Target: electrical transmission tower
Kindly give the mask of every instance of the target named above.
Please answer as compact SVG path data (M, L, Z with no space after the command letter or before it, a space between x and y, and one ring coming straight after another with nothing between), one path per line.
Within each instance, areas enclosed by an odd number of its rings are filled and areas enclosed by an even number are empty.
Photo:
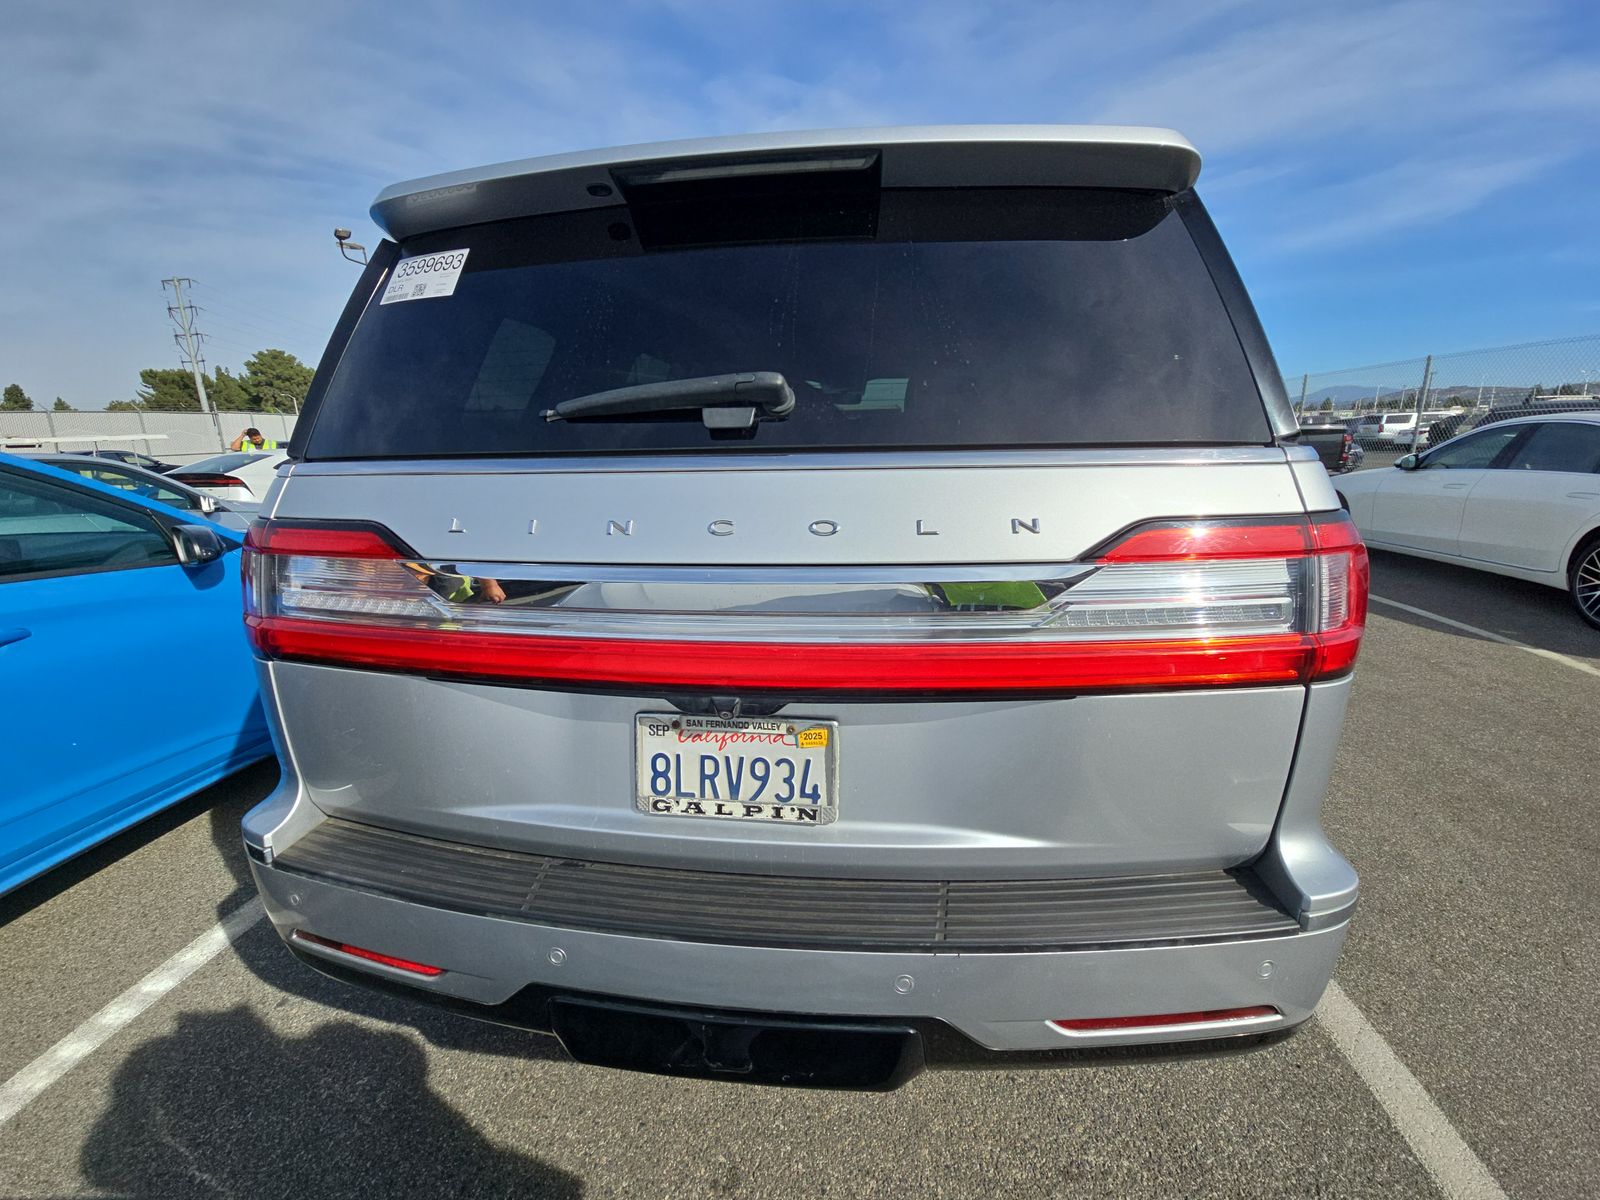
M169 286L174 294L174 300L166 308L176 327L173 335L184 365L192 371L200 410L211 415L220 447L224 445L219 416L208 398L204 384L204 360L200 348L205 336L195 327L196 307L185 301L184 288L195 283L191 278L174 277L162 280L164 293Z

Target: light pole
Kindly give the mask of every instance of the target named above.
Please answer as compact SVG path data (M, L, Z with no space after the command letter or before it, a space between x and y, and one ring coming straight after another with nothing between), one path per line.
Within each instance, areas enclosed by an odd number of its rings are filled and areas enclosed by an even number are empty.
M299 398L293 394L284 392L274 389L262 389L270 394L277 397L290 399L294 410L294 414L298 419L299 411Z

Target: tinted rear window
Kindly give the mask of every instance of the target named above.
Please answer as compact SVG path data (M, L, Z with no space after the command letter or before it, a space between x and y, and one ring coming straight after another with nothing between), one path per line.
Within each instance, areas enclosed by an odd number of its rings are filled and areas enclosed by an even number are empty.
M677 245L660 236L659 217L620 207L487 224L415 238L401 247L405 256L465 250L466 262L453 294L366 307L319 407L306 451L309 458L419 457L600 452L1160 444L1260 444L1271 440L1263 403L1226 310L1182 219L1161 196L1104 190L883 191L865 217L853 212L817 237L815 225L737 245ZM547 423L541 412L570 397L653 382L749 371L780 371L798 396L788 419L762 422L749 437L713 437L694 411L623 420ZM641 246L635 216L645 217L647 245Z
M191 473L229 473L269 455L262 453L255 453L235 452L184 464L176 468L172 473L176 477Z

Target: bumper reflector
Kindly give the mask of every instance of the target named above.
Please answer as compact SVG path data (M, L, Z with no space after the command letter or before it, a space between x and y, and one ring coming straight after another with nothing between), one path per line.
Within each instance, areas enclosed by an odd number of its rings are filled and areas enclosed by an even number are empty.
M420 963L310 934L303 930L295 930L291 935L291 941L312 945L422 976L431 978L444 974L443 968Z
M1164 1029L1179 1026L1207 1024L1225 1025L1232 1022L1253 1021L1280 1015L1278 1008L1268 1005L1150 1015L1092 1018L1060 1019L1047 1022L1053 1027L1069 1033L1133 1032Z

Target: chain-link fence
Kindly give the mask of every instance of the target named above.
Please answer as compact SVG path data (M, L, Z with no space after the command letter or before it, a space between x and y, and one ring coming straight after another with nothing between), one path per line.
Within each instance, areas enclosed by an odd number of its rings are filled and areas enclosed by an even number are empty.
M276 413L223 412L216 417L198 412L42 412L0 412L0 451L87 453L96 449L131 450L168 463L185 463L219 454L244 428L255 427L267 438L286 444L294 427L296 416Z
M1381 364L1286 377L1283 384L1304 426L1343 426L1352 435L1345 469L1387 465L1403 454L1422 450L1491 421L1546 412L1600 409L1600 334L1420 357Z

